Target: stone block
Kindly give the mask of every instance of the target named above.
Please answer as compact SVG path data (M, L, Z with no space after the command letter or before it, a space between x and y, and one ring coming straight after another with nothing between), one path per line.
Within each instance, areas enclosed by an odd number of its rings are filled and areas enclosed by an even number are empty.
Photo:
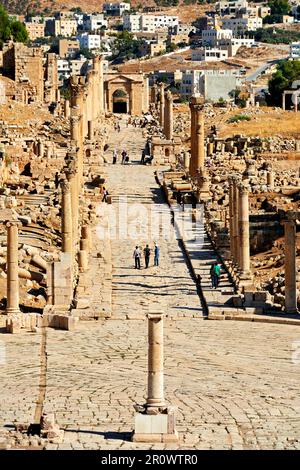
M265 291L259 291L254 293L254 301L257 302L266 302L268 301L270 296L269 292Z
M235 307L242 307L242 303L243 304L241 296L237 295L233 295L235 296L232 296L232 300L234 308Z
M251 305L254 299L254 292L250 291L245 291L244 294L244 299L245 305Z
M175 413L173 409L166 414L149 415L140 413L135 414L135 430L132 439L135 442L178 442L178 434L175 428Z

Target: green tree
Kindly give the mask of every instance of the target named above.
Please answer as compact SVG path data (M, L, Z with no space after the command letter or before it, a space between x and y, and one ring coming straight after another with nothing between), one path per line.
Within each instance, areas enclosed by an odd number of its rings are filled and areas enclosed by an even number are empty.
M274 105L280 106L282 101L282 94L284 90L291 88L293 82L300 79L300 61L296 60L294 61L283 61L278 64L276 72L273 75L268 85L269 89L268 103Z
M13 37L13 41L26 43L28 39L28 33L25 27L22 23L18 21L14 18L10 18L7 13L4 7L0 4L0 46L2 47L3 43Z
M291 8L289 3L288 0L273 0L269 2L269 5L271 9L271 15L287 15L290 11Z

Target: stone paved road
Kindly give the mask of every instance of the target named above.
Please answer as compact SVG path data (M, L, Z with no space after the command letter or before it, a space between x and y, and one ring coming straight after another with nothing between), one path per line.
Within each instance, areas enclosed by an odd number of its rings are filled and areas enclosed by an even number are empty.
M160 237L161 255L161 267L136 272L132 267L132 240L113 241L113 314L111 319L79 323L78 331L70 332L47 329L46 349L47 359L45 411L55 412L59 423L66 431L63 444L48 444L46 449L160 449L300 449L300 360L293 350L300 343L299 332L292 325L257 324L246 322L215 322L203 320L194 284L191 280L179 245L175 239L169 244ZM147 367L147 325L145 314L149 306L164 310L169 316L165 321L165 388L167 402L178 407L177 426L180 436L180 444L156 445L133 444L129 440L134 420L133 404L145 402ZM39 395L41 334L25 333L13 336L0 333L2 359L0 363L1 401L0 422L0 444L5 440L4 431L14 422L33 422ZM151 167L131 166L124 168L120 165L106 167L115 201L117 194L130 194L130 201L136 198L141 199L149 206L156 188ZM139 147L142 138L136 130L134 136L130 129L118 136ZM138 243L145 242L141 236Z

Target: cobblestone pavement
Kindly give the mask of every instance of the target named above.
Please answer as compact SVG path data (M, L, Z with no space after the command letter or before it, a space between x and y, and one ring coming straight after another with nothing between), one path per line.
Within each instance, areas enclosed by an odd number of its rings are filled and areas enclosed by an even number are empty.
M111 319L81 322L75 332L46 329L46 394L43 406L43 412L55 412L59 424L65 431L63 444L45 443L46 449L290 449L300 449L300 359L295 348L300 347L299 331L290 325L257 324L246 322L204 321L195 286L191 279L179 244L176 239L169 243L162 238L157 237L161 249L160 268L135 270L132 265L133 240L112 240L113 276L113 310ZM1 357L0 366L1 396L0 429L0 446L9 441L8 432L14 421L33 423L40 394L41 372L41 333L23 333L16 335L0 334ZM145 402L147 367L147 322L144 316L149 307L161 309L168 315L165 321L165 388L167 402L178 407L177 427L181 441L177 444L141 444L129 442L134 420L133 404ZM129 195L129 201L141 200L150 207L152 198L159 200L152 167L111 165L105 167L109 182L108 189L113 195L115 206L118 194ZM118 135L134 153L139 151L142 139L140 131L127 129ZM152 242L148 235L138 237L138 243ZM173 230L170 219L166 218L169 231ZM35 439L30 446L39 445L39 441Z

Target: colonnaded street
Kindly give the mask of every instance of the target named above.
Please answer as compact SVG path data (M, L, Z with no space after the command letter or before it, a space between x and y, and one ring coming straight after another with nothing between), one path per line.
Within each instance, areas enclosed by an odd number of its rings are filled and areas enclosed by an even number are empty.
M47 449L300 449L300 330L293 325L261 323L242 321L207 321L180 242L174 236L172 240L163 238L165 233L173 234L172 219L154 175L155 167L138 164L144 144L143 130L131 127L126 128L122 121L121 132L112 135L107 155L107 162L101 170L106 178L108 191L113 201L111 206L120 214L125 201L128 206L138 203L148 208L160 207L164 213L164 232L156 232L154 237L142 235L137 239L115 236L111 241L112 265L112 318L87 321L80 321L75 331L47 329L15 335L1 334L1 382L2 386L0 436L0 446L12 446L10 431L15 423L33 423L41 411L55 413L58 424L65 432L62 444L46 443ZM177 428L180 438L179 443L159 444L132 443L130 439L134 424L134 404L144 404L147 388L147 325L146 314L150 310L164 311L165 396L168 403L177 407ZM160 250L159 267L153 266L152 250L149 269L145 269L143 261L141 271L133 268L133 251L136 244L144 248L146 242L153 251L154 241L158 243ZM129 165L111 164L112 151L115 146L120 153L124 147L130 156ZM97 281L102 273L95 270L90 278L93 300L97 301ZM103 241L94 233L91 266ZM29 440L31 448L41 448L41 440L33 435ZM140 228L149 226L146 212ZM28 442L19 437L18 447L26 446Z

